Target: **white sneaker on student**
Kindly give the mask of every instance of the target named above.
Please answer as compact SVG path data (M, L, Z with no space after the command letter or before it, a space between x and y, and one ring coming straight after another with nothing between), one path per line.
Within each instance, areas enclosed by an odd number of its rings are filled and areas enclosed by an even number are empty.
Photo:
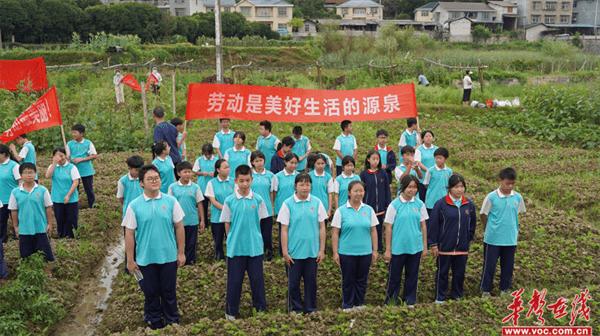
M484 298L489 298L491 297L491 293L489 292L482 292L482 293L481 297Z
M501 297L508 296L509 296L511 292L508 290L505 290L501 291L500 295Z
M355 310L355 307L351 307L353 308L346 308L342 309L342 311L348 313L346 312L351 312Z
M439 300L435 300L435 302L433 303L438 304L444 304L445 302L446 301Z
M235 316L231 315L225 314L225 319L229 321L234 321L236 320Z
M407 307L410 309L414 309L415 307L415 305L408 305Z
M362 310L366 309L367 307L366 305L362 305L360 306L355 306L354 309L355 310L359 311Z

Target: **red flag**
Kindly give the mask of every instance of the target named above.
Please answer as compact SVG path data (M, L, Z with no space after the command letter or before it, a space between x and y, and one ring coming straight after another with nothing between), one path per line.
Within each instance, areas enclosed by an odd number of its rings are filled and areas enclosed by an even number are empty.
M149 91L150 86L158 83L159 82L156 76L152 73L150 73L147 78L147 80L145 86L146 91Z
M188 88L188 97L186 113L186 120L199 119L205 119L228 118L242 120L267 120L281 122L337 122L347 119L354 121L366 121L400 119L418 116L414 84L400 84L384 87L350 90L322 90L246 85L191 83Z
M141 92L141 87L139 83L135 77L131 74L126 74L122 79L122 83L132 88L134 91Z
M48 88L48 84L46 74L46 66L43 57L39 57L28 60L0 60L0 89L4 89L12 91L18 90L21 83L23 83L25 91L40 91Z
M0 141L5 143L14 139L20 135L28 133L32 131L43 129L55 126L62 125L62 121L55 87L53 87L28 108L19 116L15 120L10 128L0 135Z

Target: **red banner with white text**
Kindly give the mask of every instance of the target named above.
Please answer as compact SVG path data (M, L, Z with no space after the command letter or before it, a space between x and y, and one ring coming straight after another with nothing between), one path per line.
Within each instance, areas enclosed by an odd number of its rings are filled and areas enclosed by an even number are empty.
M244 120L262 120L266 119L276 122L337 122L347 119L354 121L364 121L398 119L414 117L418 114L417 110L414 84L404 84L375 88L351 90L321 90L247 85L193 83L189 85L186 115L186 120L226 118Z
M43 129L55 126L61 125L62 121L55 87L53 86L52 88L31 105L20 115L16 118L11 127L0 135L0 141L5 143L14 139L20 135L28 133L32 131Z
M23 91L40 91L48 88L48 83L46 73L46 66L43 58L41 57L27 60L0 60L0 89L4 89L12 91L17 91L22 86Z
M131 74L126 74L122 79L121 81L123 84L128 86L132 88L134 91L141 92L141 86L140 84L135 77Z

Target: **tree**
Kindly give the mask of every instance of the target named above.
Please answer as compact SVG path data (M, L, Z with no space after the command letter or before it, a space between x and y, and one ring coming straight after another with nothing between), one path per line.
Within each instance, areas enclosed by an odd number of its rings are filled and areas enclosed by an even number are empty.
M486 27L482 25L475 25L472 29L472 35L475 42L484 42L489 39L492 35L491 31Z
M82 9L93 6L100 5L102 4L100 0L75 0L76 4Z
M4 40L9 40L11 35L15 35L18 31L18 26L23 25L27 19L27 15L25 11L21 5L18 0L0 0L0 30L2 34L0 37Z
M336 17L335 12L327 10L324 6L324 0L292 0L291 2L294 6L293 12L293 16L296 17L308 19L325 18L331 18Z
M43 0L39 5L42 15L39 17L42 30L40 37L40 42L70 42L73 33L77 31L77 27L84 21L84 13L73 0Z
M294 17L290 22L291 27L292 25L292 31L294 32L298 32L304 25L304 20L303 20L300 18Z
M184 16L180 17L176 17L174 21L174 29L173 33L179 35L185 36L188 42L194 43L198 34L198 26L197 21L194 17L188 16Z
M104 5L88 7L85 11L89 18L89 28L90 32L97 32L104 31L108 33L119 34L128 34L137 35L141 38L143 42L157 41L171 34L174 27L172 18L155 7L150 5L138 3L123 3L108 6Z

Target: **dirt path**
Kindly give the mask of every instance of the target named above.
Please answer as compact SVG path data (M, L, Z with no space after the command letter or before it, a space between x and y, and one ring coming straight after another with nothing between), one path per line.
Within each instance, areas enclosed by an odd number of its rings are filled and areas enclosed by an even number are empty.
M78 304L73 308L71 312L57 327L53 335L58 336L70 336L75 335L90 336L95 335L96 328L101 321L104 313L107 307L107 303L112 291L112 284L124 260L124 239L122 236L119 240L108 247L106 256L102 264L94 273L96 276L88 279L81 284L80 299Z

